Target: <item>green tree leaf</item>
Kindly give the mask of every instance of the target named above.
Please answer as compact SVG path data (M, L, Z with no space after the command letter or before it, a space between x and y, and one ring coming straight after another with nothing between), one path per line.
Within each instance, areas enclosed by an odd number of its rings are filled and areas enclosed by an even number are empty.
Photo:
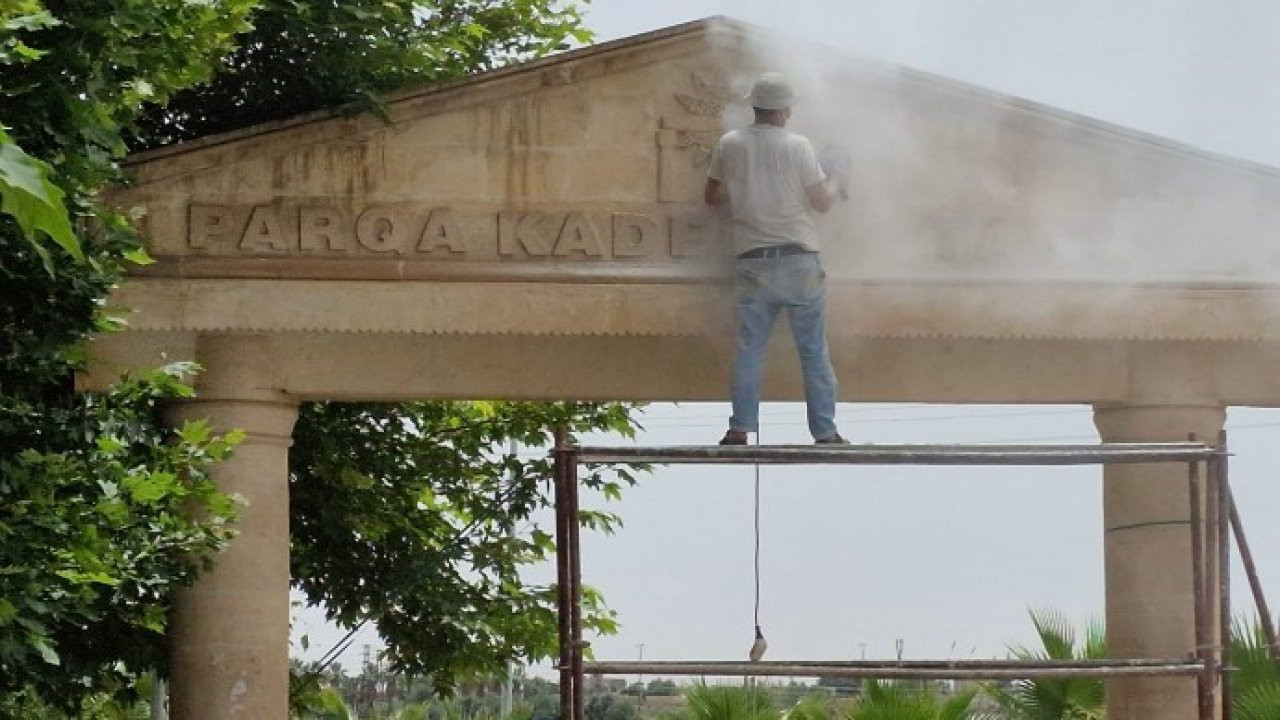
M47 641L42 638L32 637L29 640L32 646L35 648L43 662L50 665L58 665L62 663L57 652L51 647Z
M45 235L77 260L83 260L84 256L74 232L64 202L64 191L49 180L51 169L49 165L27 154L0 127L0 210L14 218L26 237L33 243L39 242L39 233Z

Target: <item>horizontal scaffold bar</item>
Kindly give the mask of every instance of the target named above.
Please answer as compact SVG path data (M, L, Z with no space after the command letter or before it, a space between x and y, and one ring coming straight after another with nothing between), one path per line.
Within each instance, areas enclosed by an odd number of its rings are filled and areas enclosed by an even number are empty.
M819 677L894 679L1020 679L1082 677L1151 676L1192 676L1204 672L1205 664L1197 660L1155 659L1119 659L1084 661L955 660L818 662L808 661L765 661L755 662L721 661L598 661L583 663L584 673L594 675L742 676Z
M784 464L953 465L1077 465L1096 464L1206 461L1223 453L1216 447L1199 443L1113 443L1089 445L784 445L626 447L572 446L566 450L582 463L719 464Z

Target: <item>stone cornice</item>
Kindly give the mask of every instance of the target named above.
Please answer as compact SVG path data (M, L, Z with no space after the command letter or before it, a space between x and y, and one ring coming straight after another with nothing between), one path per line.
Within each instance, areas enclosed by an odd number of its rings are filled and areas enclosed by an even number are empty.
M390 333L401 334L618 336L724 336L732 331L733 301L726 283L395 282L348 281L139 279L128 282L113 297L113 303L136 310L127 320L132 331L195 333ZM1280 340L1280 287L1181 287L1170 285L1130 287L1081 284L1040 285L921 282L836 282L829 286L830 333L836 337L1077 340L1084 341L1180 341L1243 342Z

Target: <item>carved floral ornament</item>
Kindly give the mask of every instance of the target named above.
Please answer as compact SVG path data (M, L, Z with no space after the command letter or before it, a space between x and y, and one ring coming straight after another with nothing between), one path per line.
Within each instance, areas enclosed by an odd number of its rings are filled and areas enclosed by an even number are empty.
M721 74L716 72L706 76L694 70L690 75L691 93L679 92L675 93L675 100L691 114L707 117L720 117L730 96L726 82Z
M732 96L724 76L717 71L704 72L694 71L689 74L689 90L674 93L675 100L688 114L704 118L713 118L718 120ZM718 131L700 130L676 130L676 147L680 149L692 149L692 163L695 168L702 168L709 164L713 148L718 138Z

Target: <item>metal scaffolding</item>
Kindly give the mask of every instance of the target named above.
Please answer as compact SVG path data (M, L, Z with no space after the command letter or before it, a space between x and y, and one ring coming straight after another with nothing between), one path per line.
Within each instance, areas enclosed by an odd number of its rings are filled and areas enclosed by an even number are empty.
M1192 676L1197 677L1199 720L1214 720L1214 691L1221 700L1221 718L1230 719L1227 645L1230 636L1229 529L1234 509L1228 484L1226 438L1222 434L1217 445L1196 442L1082 445L911 445L596 447L569 445L565 431L557 431L554 451L557 552L561 720L584 720L583 690L585 673L647 674L652 675L828 677L895 679L1018 679L1075 677ZM1135 659L1079 660L869 660L846 662L780 661L739 662L735 661L603 661L587 663L583 661L579 535L578 466L617 463L678 464L998 465L1041 466L1135 463L1184 463L1187 467L1194 598L1195 652L1192 657ZM1243 557L1260 609L1264 606L1251 559ZM1215 601L1220 611L1216 637L1211 614ZM1237 537L1244 538L1236 520Z

